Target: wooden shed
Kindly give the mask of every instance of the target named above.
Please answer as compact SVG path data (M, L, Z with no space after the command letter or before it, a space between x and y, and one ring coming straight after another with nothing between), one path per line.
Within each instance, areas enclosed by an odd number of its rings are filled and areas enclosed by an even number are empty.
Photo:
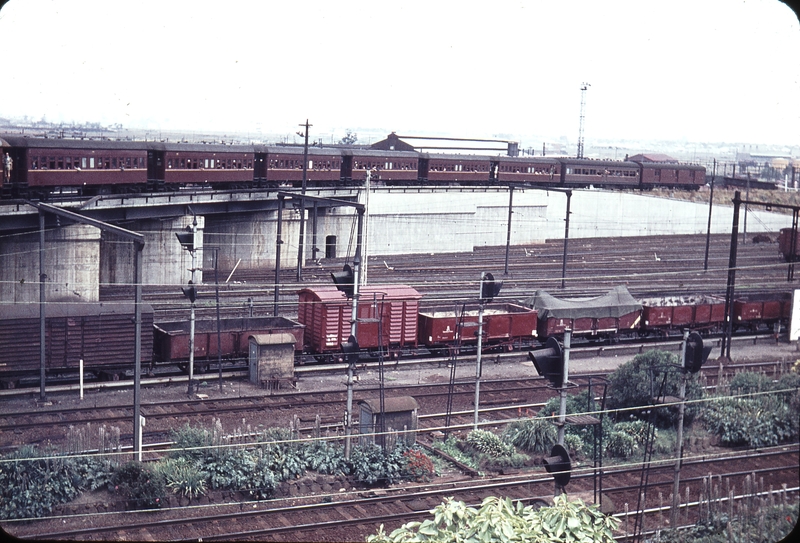
M249 336L249 376L252 383L267 387L271 389L278 389L283 384L294 386L295 382L294 369L295 336L287 333L277 333L273 334L261 334Z
M382 446L384 442L388 447L394 447L398 438L405 439L408 444L414 444L418 425L418 402L412 397L406 396L384 398L384 416L385 426L384 431L391 435L371 435L381 432L381 413L380 398L361 400L358 404L360 409L359 420L359 432L362 436L360 442L363 445L367 443L374 443Z

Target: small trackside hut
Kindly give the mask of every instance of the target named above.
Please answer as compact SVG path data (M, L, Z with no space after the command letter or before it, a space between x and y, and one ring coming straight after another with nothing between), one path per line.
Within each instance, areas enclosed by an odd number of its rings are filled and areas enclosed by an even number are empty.
M389 397L384 399L384 429L381 428L381 411L379 398L367 399L358 402L360 410L359 421L359 432L361 436L360 442L362 446L368 443L372 443L389 448L393 448L398 438L404 439L409 446L415 442L418 425L418 403L413 397L407 396ZM377 435L383 431L387 434Z
M276 333L252 335L248 337L249 347L249 376L250 382L275 391L285 385L294 387L296 380L294 374L294 363L295 337L288 333Z

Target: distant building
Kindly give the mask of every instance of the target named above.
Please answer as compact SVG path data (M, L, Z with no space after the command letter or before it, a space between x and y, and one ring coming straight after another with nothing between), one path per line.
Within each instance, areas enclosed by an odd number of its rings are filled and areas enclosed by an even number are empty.
M371 145L371 149L393 151L413 151L415 150L413 146L399 139L400 138L393 132L385 139L377 142Z
M672 163L676 164L680 161L670 156L665 154L653 153L645 153L643 154L638 154L633 156L627 157L627 160L631 161L649 163Z

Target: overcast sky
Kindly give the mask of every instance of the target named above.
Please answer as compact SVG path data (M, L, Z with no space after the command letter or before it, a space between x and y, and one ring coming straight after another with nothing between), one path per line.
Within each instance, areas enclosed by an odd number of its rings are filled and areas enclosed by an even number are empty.
M439 0L365 1L204 1L12 0L0 10L0 39L3 65L0 74L0 117L27 117L57 122L97 122L151 130L241 131L292 134L307 117L314 126L311 134L344 134L345 130L517 139L524 145L538 145L542 138L577 140L582 82L591 83L586 95L585 137L587 141L607 139L800 144L800 23L790 8L776 0L568 1Z

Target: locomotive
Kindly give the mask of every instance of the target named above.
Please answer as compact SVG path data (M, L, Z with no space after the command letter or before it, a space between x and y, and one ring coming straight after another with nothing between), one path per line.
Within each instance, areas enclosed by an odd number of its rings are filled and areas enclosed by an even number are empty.
M667 336L688 328L707 335L723 331L725 299L712 296L680 296L637 300L621 285L600 297L561 300L541 290L519 303L494 301L485 305L483 313L484 351L508 351L540 347L550 337L559 337L570 327L575 341L612 342L624 337ZM478 303L464 303L446 307L420 307L423 296L410 286L394 285L366 285L360 293L357 312L359 349L365 357L378 357L380 352L391 360L404 356L443 356L476 351ZM197 373L216 367L218 356L227 362L248 359L248 338L255 335L289 334L295 338L295 364L343 361L342 344L349 341L352 304L334 286L308 287L298 292L298 320L276 317L232 318L220 320L219 352L216 320L201 320L196 323L194 360ZM49 375L75 372L81 359L87 371L115 378L132 369L134 335L133 304L61 304L47 311L46 331L46 369ZM38 308L26 306L8 308L0 319L0 382L5 387L14 387L24 375L37 375L40 366ZM189 322L153 322L153 309L145 305L143 313L141 366L149 370L161 364L186 368L189 355ZM791 310L791 292L737 298L733 304L733 327L738 330L771 330L788 323Z
M13 135L0 135L4 169L0 194L2 198L46 198L52 194L76 194L86 196L174 191L186 187L220 189L257 189L301 186L303 182L304 147L284 145L238 145L128 141L36 138ZM478 186L523 183L536 186L573 188L588 187L647 189L658 187L696 189L705 184L705 168L695 165L625 160L619 161L530 156L523 157L441 154L392 149L312 146L307 149L306 184L311 187L362 186L369 171L375 183L385 185L471 185Z

